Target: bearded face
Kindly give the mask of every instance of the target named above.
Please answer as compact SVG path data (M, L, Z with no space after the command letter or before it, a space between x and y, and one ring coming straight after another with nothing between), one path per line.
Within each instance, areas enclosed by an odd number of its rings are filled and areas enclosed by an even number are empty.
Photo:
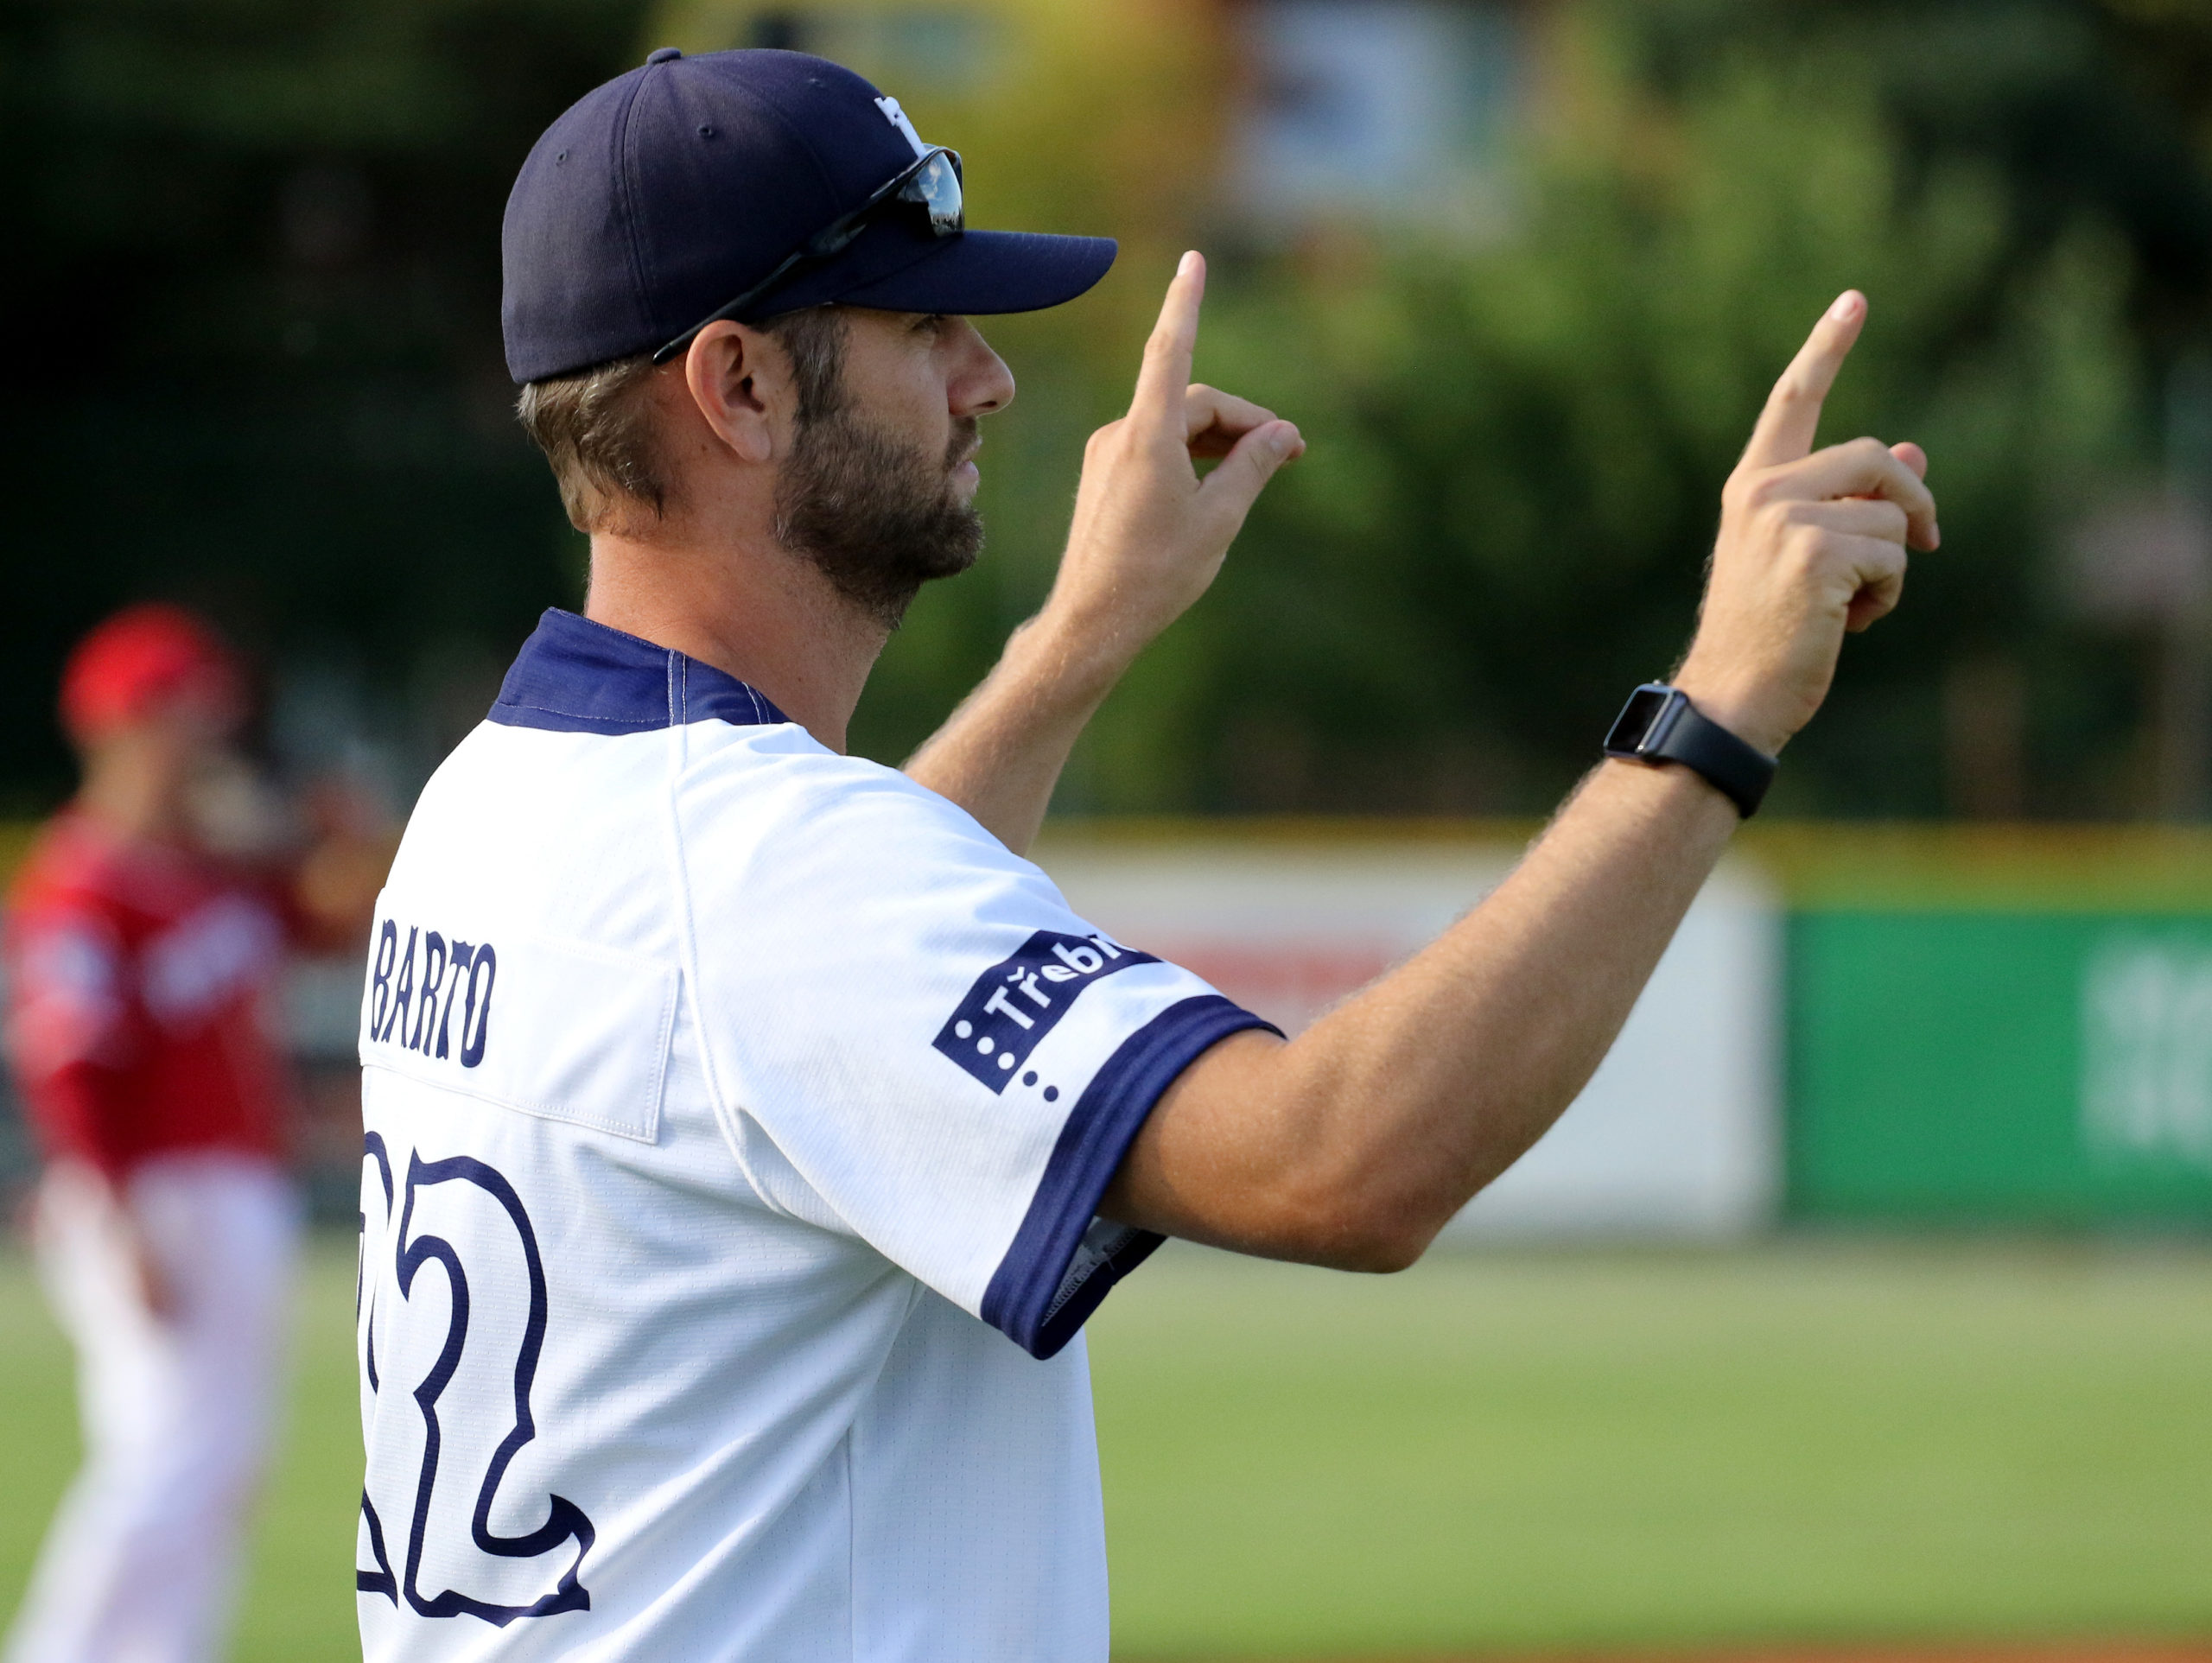
M828 338L788 340L802 394L794 447L781 469L776 492L775 534L785 548L816 564L839 593L887 629L895 629L923 583L965 572L982 552L984 533L981 516L957 488L955 474L980 443L976 417L956 418L948 446L938 454L866 420L855 407L843 384L840 328L825 318Z

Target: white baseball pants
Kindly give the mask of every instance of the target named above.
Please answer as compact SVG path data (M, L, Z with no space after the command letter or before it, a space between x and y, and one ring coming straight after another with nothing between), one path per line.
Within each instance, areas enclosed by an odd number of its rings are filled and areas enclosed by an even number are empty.
M228 1628L245 1523L273 1426L300 1214L291 1185L274 1165L249 1157L209 1152L162 1157L146 1163L128 1179L129 1201L172 1294L173 1313L159 1322L146 1311L106 1186L83 1168L57 1164L40 1188L37 1236L40 1268L52 1304L78 1350L79 1409L87 1456L52 1526L5 1653L9 1663L207 1663L219 1653Z

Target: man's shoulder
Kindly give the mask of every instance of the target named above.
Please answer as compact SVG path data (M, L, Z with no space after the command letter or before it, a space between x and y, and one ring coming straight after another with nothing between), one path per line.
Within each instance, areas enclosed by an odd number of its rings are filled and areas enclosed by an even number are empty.
M537 918L549 929L573 913L588 915L613 895L626 892L631 911L642 903L666 851L666 765L648 741L484 724L462 740L426 782L410 815L385 886L388 898L453 917Z
M829 750L797 727L729 728L702 737L677 784L677 811L684 841L730 835L823 854L857 854L861 858L910 862L935 856L988 864L1023 864L963 808L888 765Z
M962 811L893 768L829 750L796 723L734 724L709 719L683 725L674 745L668 730L616 735L486 722L459 744L427 782L410 817L410 831L512 825L568 841L631 835L645 823L660 822L673 804L688 825L799 821L817 833L830 822L855 813L966 819Z
M133 859L134 851L86 823L79 815L64 812L41 829L9 888L8 908L18 921L59 916L99 916L122 930L176 910L174 891L182 886L174 873L149 869L147 861Z
M72 836L66 816L40 827L8 885L9 911L19 917L25 912L73 899L87 887L94 871L80 839Z
M660 735L609 736L486 722L480 724L450 752L425 783L408 818L407 836L413 841L429 835L579 837L621 825L651 813L671 766Z

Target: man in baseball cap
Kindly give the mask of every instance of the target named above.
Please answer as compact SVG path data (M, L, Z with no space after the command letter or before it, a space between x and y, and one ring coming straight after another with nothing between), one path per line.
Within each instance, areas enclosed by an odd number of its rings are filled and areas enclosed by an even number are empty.
M843 67L795 52L738 51L689 58L664 48L641 67L588 94L551 126L526 159L510 200L504 233L505 348L525 426L550 459L572 521L595 537L594 592L606 601L664 562L673 542L735 534L727 513L753 513L775 583L787 581L794 553L876 630L893 626L921 582L963 571L980 552L983 530L972 506L979 419L1013 398L1013 378L966 318L1054 306L1085 293L1113 263L1111 240L969 228L960 156L921 138L897 101ZM1206 497L1205 536L1225 544L1268 473L1301 447L1294 429L1254 406L1198 388L1174 414L1199 456L1245 448ZM1173 585L1135 620L1156 631L1198 592ZM740 608L785 651L795 638L749 603ZM697 477L680 479L685 439L709 446ZM855 700L873 646L839 673ZM836 744L842 713L823 733ZM1182 299L1195 309L1195 272Z
M505 337L523 415L593 551L585 613L546 613L487 716L424 789L379 906L365 993L360 1346L366 1463L355 1571L366 1656L1100 1663L1108 1656L1104 1541L1082 1325L1167 1234L1343 1268L1397 1269L1560 1114L1603 1055L1705 874L1825 689L1841 637L1894 604L1907 537L1935 535L1919 452L1865 442L1808 455L1820 401L1865 316L1854 294L1825 316L1770 405L1728 495L1703 625L1675 687L1639 689L1603 763L1511 880L1427 952L1289 1043L1185 970L1091 927L1025 859L1073 739L1138 652L1207 588L1257 492L1302 441L1269 411L1190 381L1205 263L1179 263L1125 416L1093 435L1054 588L989 676L901 772L844 755L847 724L880 649L920 585L974 561L979 423L1014 397L1014 378L969 319L1071 300L1106 270L1110 244L969 229L960 158L918 135L895 100L837 66L795 54L659 52L556 120L524 162L506 214Z
M1072 740L1136 652L1204 591L1266 478L1302 447L1294 427L1188 378L1203 264L1185 259L1130 416L1095 439L1058 588L988 683L903 774L843 756L846 726L874 660L919 586L976 558L979 423L1014 397L1014 378L969 319L1068 301L1109 270L1112 242L969 227L961 157L919 136L896 100L836 64L789 52L661 52L568 110L524 161L505 215L504 338L522 414L593 553L584 615L550 611L512 668L498 705L424 790L380 905L364 1008L363 1379L367 1464L356 1565L368 1656L1008 1659L1103 1657L1106 1628L1102 1522L1079 1325L1156 1238L1095 1219L1113 1159L1166 1082L1221 1036L1261 1025L1192 975L1092 931L1023 859Z

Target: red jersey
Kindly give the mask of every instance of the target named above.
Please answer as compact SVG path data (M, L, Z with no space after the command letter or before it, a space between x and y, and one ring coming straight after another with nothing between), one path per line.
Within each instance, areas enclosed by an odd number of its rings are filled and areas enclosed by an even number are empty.
M289 1075L272 1036L270 1004L286 944L283 911L273 891L218 860L175 846L120 840L74 812L64 812L43 831L14 885L3 942L8 986L7 1049L33 1122L48 1154L83 1158L115 1177L155 1153L218 1148L274 1157L281 1152L281 1118L290 1093Z

